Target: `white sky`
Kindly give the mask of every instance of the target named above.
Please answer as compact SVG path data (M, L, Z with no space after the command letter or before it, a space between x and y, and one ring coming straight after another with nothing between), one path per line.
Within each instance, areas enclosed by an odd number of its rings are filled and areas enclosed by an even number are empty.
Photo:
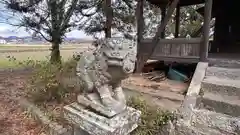
M2 24L0 22L0 36L4 37L13 36L23 37L24 36L32 36L29 33L24 30L24 28L19 28L11 26L12 25ZM83 31L73 30L75 31L71 31L71 32L66 34L67 37L80 38L92 38L91 36L87 36Z
M24 30L24 28L18 28L4 23L0 23L0 36L4 37L13 36L23 37L24 36L32 36L29 33ZM75 31L71 31L71 32L66 34L67 37L82 38L90 38L91 40L92 36L87 36L83 31L73 30ZM4 22L4 19L6 15L4 11L3 13L4 7L3 5L0 1L0 22Z

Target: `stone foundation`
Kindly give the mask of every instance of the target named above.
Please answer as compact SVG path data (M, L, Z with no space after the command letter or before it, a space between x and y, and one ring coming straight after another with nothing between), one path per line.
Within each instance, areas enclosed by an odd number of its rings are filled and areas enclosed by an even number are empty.
M127 107L126 111L123 112L111 118L108 118L100 115L94 112L93 112L77 103L73 103L64 107L64 116L69 122L73 124L74 130L74 135L127 135L135 129L137 128L140 118L141 112L130 107Z
M174 124L174 130L176 130L168 135L240 135L240 120L239 116L240 108L239 101L240 97L239 93L240 87L239 83L240 81L240 70L232 67L223 68L215 65L214 67L209 67L207 63L199 62L190 85L186 96L182 106L179 110L177 117L178 117L177 121Z

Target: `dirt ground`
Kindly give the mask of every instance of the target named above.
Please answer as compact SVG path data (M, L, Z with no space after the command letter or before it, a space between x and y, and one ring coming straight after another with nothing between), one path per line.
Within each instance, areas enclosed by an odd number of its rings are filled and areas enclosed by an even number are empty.
M188 87L188 85L190 84L181 82L168 79L167 78L158 82L156 81L151 81L145 78L141 75L133 75L126 79L125 82L126 84L130 84L146 88L150 88L158 90L163 91L173 92L179 94L183 94Z
M1 71L0 74L0 135L37 135L41 134L42 130L42 126L41 128L32 118L27 117L27 113L22 111L18 103L17 104L17 99L21 96L23 96L23 91L24 81L26 77L26 73L29 71L16 71L12 72L8 71Z
M155 106L164 110L173 111L177 109L181 104L184 99L184 94L186 91L188 87L188 83L185 83L171 80L167 79L167 78L158 82L154 81L151 81L147 79L141 75L136 74L131 76L122 82L122 86L125 88L125 92L127 96L137 96L145 100L149 105L154 106Z
M45 134L41 132L45 129L39 125L32 119L28 117L27 113L22 110L21 109L17 101L18 97L24 96L24 87L25 81L31 71L27 70L16 70L12 71L0 71L0 135L40 135ZM188 84L172 81L166 80L159 82L153 82L142 78L138 76L132 76L124 81L133 85L142 87L144 90L148 90L144 88L151 88L155 89L154 95L159 95L163 96L164 95L169 96L174 95L178 97L183 98L182 92L188 87ZM146 100L153 100L152 103L157 104L165 108L173 108L179 107L180 103L171 100L167 98L162 98L149 96ZM133 95L136 96L136 93ZM174 98L174 96L171 97Z

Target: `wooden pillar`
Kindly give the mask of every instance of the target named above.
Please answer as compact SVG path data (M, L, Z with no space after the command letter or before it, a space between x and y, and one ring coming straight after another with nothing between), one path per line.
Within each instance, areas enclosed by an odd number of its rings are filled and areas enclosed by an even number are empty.
M162 6L161 9L161 23L163 23L163 21L166 15L166 6ZM164 39L165 37L165 27L161 34L161 38Z
M175 36L174 34L175 38L178 38L179 34L180 20L180 6L178 5L176 9L175 23Z
M220 32L221 34L221 30L219 33L219 31L221 28L221 21L220 23L221 19L220 16L217 14L215 17L214 33L213 42L211 46L211 52L214 53L218 52L219 48L218 50L219 46L218 47L219 43L221 44L221 42L218 42L221 41L221 39L219 40L219 37L218 39Z
M137 7L135 13L136 11L136 15L137 19L136 17L137 23L136 21L137 27L137 47L138 45L137 50L137 58L136 69L135 73L136 72L140 73L142 69L142 68L144 65L144 60L143 62L141 53L140 49L141 51L140 45L142 40L143 40L144 24L143 10L144 0L138 0Z
M105 0L105 11L106 17L105 32L105 36L106 38L110 38L111 36L111 28L113 17L113 13L111 5L111 0Z
M170 6L168 8L165 18L164 18L162 23L157 26L157 31L154 37L153 38L151 44L152 42L152 46L150 47L149 48L149 53L145 56L141 56L141 66L139 66L139 70L141 70L142 69L144 64L150 57L153 53L157 46L157 45L159 42L161 35L161 34L164 30L168 22L172 16L173 13L175 9L176 8L179 1L180 0L173 0L170 4Z
M143 2L145 1L141 0L138 0L136 12L136 15L137 19L136 17L137 23L137 38L139 44L140 42L143 38L144 26L143 10Z
M178 4L179 0L173 0L170 4L170 6L168 8L167 13L164 19L163 18L163 22L159 25L158 25L157 29L158 28L156 33L152 40L153 47L151 49L150 47L150 52L148 58L147 56L147 60L152 54L156 48L158 43L159 43L161 34L162 32L165 28L170 19L171 18L174 11Z
M207 61L208 55L208 49L209 41L210 23L211 19L212 7L213 0L205 0L204 15L204 20L203 31L202 42L200 52L200 61Z

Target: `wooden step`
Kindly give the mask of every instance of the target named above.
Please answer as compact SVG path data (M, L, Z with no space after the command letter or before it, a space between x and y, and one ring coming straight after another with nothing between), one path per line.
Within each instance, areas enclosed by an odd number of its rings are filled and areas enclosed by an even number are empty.
M201 84L201 89L205 92L209 92L218 93L222 95L234 96L238 96L240 99L240 80L235 80L231 79L221 78L214 76L205 76L205 77Z
M202 106L201 107L206 109L220 113L223 113L231 116L238 117L240 116L240 98L235 96L219 95L221 94L215 93L205 92L201 99Z

